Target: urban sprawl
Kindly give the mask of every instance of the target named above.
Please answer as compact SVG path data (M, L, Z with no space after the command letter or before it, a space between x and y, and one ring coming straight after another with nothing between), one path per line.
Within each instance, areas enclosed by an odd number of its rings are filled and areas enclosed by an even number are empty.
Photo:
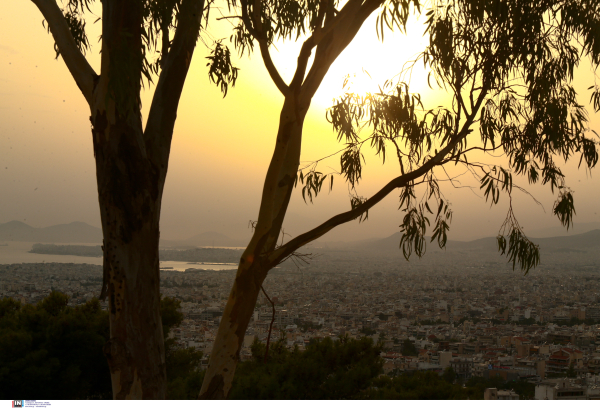
M250 345L256 340L266 342L272 321L271 340L284 339L288 346L302 349L314 338L349 336L353 338L369 336L383 344L384 372L391 375L420 370L442 372L450 366L462 381L477 376L488 378L499 376L506 380L526 380L536 383L535 399L600 399L600 285L596 269L582 268L568 270L543 266L526 275L511 268L458 268L446 270L440 265L413 265L409 268L400 268L397 263L364 263L360 266L349 267L325 258L305 268L283 267L272 271L263 285L272 302L260 295L244 341L240 359L251 359ZM171 332L181 347L196 347L209 356L226 301L236 272L190 269L185 272L161 270L162 295L179 299L184 317L182 325ZM0 297L10 297L24 303L36 303L55 290L67 294L72 305L81 304L99 295L102 281L102 267L88 264L24 263L0 266ZM498 392L489 398L517 399L518 395L508 391ZM568 370L576 375L566 379ZM412 354L405 349L412 343Z

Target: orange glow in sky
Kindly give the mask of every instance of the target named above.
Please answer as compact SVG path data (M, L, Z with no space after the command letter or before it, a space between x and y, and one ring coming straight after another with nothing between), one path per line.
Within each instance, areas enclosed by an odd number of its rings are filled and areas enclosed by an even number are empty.
M0 21L0 183L3 198L0 202L0 223L16 219L38 227L81 220L99 226L95 173L89 119L89 109L61 59L54 60L53 41L42 26L42 16L31 1L16 0L4 3ZM238 59L236 63L241 69L237 84L223 100L218 88L208 82L206 64L207 49L199 41L179 106L162 211L162 229L164 238L184 238L201 232L213 230L235 237L248 236L247 221L256 218L263 180L273 149L282 97L268 76L258 53ZM423 18L410 20L406 34L386 32L384 43L377 39L374 16L367 20L355 39L333 65L314 99L304 127L303 162L318 159L342 148L325 117L325 109L341 94L344 78L350 74L354 93L377 92L379 85L398 74L406 62L414 59L428 41L423 35ZM446 193L454 204L455 214L451 239L466 239L494 235L506 213L503 204L491 210L484 200L466 189L455 190L448 187ZM332 193L318 198L314 205L305 205L297 190L290 206L288 232L295 235L350 207L347 189L338 178ZM397 231L402 215L397 209L397 196L392 195L371 212L367 224L351 223L330 233L324 240L349 240L388 236ZM575 166L568 166L569 182L576 194L577 222L600 222L595 209L600 197L600 183ZM547 208L545 213L523 198L516 214L522 216L525 228L534 229L559 224L551 215L552 195L544 188L534 191ZM397 163L387 162L383 166L377 157L369 156L359 194L369 196L398 173ZM271 50L274 62L287 82L293 75L300 44L278 42ZM411 91L421 93L432 108L448 101L428 89L423 64L419 62L411 74ZM99 69L98 40L100 26L91 19L89 39L94 48L87 56L95 69ZM592 73L585 66L577 72L582 102L590 99L585 89L594 82ZM213 36L204 35L206 43L218 38L230 38L228 21L223 20L208 27ZM143 96L144 114L150 104L151 86ZM339 168L339 159L331 159L324 166ZM595 128L600 131L598 116L592 116Z

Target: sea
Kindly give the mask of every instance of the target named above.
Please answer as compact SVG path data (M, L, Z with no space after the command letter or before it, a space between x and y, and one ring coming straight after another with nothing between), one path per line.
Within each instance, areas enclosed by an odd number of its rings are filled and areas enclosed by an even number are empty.
M102 265L102 257L89 257L69 255L55 255L30 253L31 248L36 242L11 242L0 242L0 264L33 263L66 263L85 264ZM166 270L179 271L183 272L188 269L221 270L226 270L237 269L237 264L233 263L217 263L195 262L161 261L160 268ZM89 244L73 243L72 245L84 245L97 246L97 243ZM69 243L62 243L59 245L70 245Z

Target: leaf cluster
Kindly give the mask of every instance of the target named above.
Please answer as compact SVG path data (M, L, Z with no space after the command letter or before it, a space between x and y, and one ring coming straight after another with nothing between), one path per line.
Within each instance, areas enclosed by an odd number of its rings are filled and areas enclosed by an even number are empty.
M597 65L600 50L597 32L589 27L600 27L600 16L589 1L563 0L491 0L446 0L437 2L426 12L426 33L429 37L429 45L419 57L429 71L428 81L452 94L452 102L450 107L426 108L418 95L410 93L408 83L387 81L376 94L358 95L346 93L327 111L327 119L346 146L341 152L341 173L353 192L362 176L364 157L361 149L369 144L384 162L391 148L397 158L400 171L408 180L400 195L400 208L405 214L400 228L403 234L400 245L407 260L413 251L420 257L425 251L425 235L431 224L427 214L434 214L428 199L437 201L436 227L433 234L442 248L445 244L452 214L437 185L435 169L450 163L463 165L480 181L480 188L491 205L498 204L502 193L512 198L513 188L528 194L526 190L514 184L514 176L526 176L530 184L540 183L560 192L552 211L567 228L571 225L575 209L572 191L567 188L557 158L567 161L575 156L590 170L598 163L598 137L588 126L588 116L572 86L574 71L585 55ZM498 238L499 251L526 271L539 263L539 248L529 241L518 224L511 205ZM501 153L508 158L509 168L504 168L470 161L469 156L472 151ZM600 89L594 84L591 99L597 111L600 107ZM426 184L422 199L417 201L415 185ZM480 141L474 140L468 135L479 132Z
M140 102L138 93L144 79L149 85L161 71L172 45L171 37L177 28L181 17L183 0L140 0L139 4L141 16L139 33L121 32L122 41L120 49L113 50L113 57L111 61L111 70L126 73L122 75L111 75L110 88L113 92L108 96L114 99L118 105L125 106L124 112L133 113ZM62 0L63 6L62 11L76 45L83 54L91 48L86 32L86 19L89 15L96 17L90 8L96 0ZM225 96L229 85L235 85L239 69L232 65L229 48L220 41L215 41L209 57L209 79L219 87ZM203 15L206 26L208 23L209 13L213 0L207 0ZM133 53L129 45L133 41L139 49ZM61 54L56 43L55 44L56 58ZM97 17L94 22L100 21L102 17ZM134 76L140 81L131 81ZM133 38L139 34L139 38ZM130 73L135 71L136 75Z
M237 11L243 18L234 28L234 33L231 38L241 56L246 50L250 53L253 49L253 40L258 39L264 39L268 45L279 39L288 40L297 40L302 36L313 32L323 20L321 15L328 13L335 13L339 3L339 0L272 0L266 1L228 0L229 9Z
M303 170L300 170L295 180L294 188L297 186L298 180L303 185L302 190L302 196L305 203L308 198L312 204L314 196L316 198L321 191L324 182L329 178L329 191L331 191L333 187L333 174L323 174L322 172L316 171L316 166L314 166L305 174Z
M84 12L87 11L91 13L90 6L95 0L68 0L62 11L72 36L78 49L85 55L86 51L90 49L90 44L85 30L86 24L84 17ZM56 53L56 58L60 57L60 51L56 42L54 45L54 49ZM47 28L48 33L50 33L50 25ZM45 20L41 23L45 28Z
M215 42L214 47L211 51L210 56L206 57L209 61L207 64L209 68L209 79L220 88L224 98L227 94L229 84L234 88L238 75L239 68L233 66L231 59L231 53L227 46L223 45L221 40Z
M413 251L418 257L422 257L425 253L426 249L426 238L427 228L431 226L428 214L435 215L433 231L430 242L436 240L440 248L445 248L447 241L447 236L452 218L452 212L449 201L444 198L440 190L437 180L433 177L429 177L426 181L426 191L421 201L417 203L414 184L410 184L401 191L400 198L400 207L405 214L402 221L400 228L402 235L400 242L400 247L406 260L409 259ZM435 213L429 203L430 199L437 203L437 209Z

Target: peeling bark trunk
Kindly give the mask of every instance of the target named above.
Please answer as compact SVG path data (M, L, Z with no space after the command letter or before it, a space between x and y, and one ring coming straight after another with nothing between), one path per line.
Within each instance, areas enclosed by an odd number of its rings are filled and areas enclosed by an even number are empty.
M158 226L151 222L145 222L141 229L131 234L130 241L125 243L124 238L111 228L106 228L107 223L103 220L105 228L105 268L108 269L110 332L110 339L104 348L110 370L114 399L164 399L166 394L166 377L162 326L160 312L160 301L158 256ZM108 203L104 203L105 212L111 213ZM116 224L119 217L111 217L107 214Z
M166 392L166 373L164 359L164 344L160 311L160 284L158 250L160 208L167 166L148 154L152 147L144 139L139 100L142 58L141 49L142 5L134 0L103 0L102 73L96 82L91 106L93 140L101 219L103 231L104 279L101 298L109 298L110 339L104 348L111 374L114 399L164 399Z
M145 130L142 125L140 107L140 92L143 67L142 36L147 34L144 25L144 7L149 6L138 0L102 0L102 54L100 75L92 68L78 48L62 11L55 0L33 0L45 18L66 64L90 107L94 150L103 235L104 275L101 299L109 298L110 338L104 349L110 368L114 398L158 399L165 397L166 379L162 326L160 313L159 240L159 221L162 195L167 171L170 148L178 105L198 37L205 5L205 0L182 0L179 7L176 31L171 43L165 33L163 50L161 70ZM175 6L171 1L169 10Z
M94 123L94 148L96 163L99 199L104 241L104 282L103 295L107 296L109 302L110 338L104 349L110 368L114 399L164 399L166 391L166 378L163 337L160 313L160 285L158 252L160 207L164 177L144 156L135 136L142 129L131 126L124 118L117 117L113 123L108 124L105 115L97 114Z

